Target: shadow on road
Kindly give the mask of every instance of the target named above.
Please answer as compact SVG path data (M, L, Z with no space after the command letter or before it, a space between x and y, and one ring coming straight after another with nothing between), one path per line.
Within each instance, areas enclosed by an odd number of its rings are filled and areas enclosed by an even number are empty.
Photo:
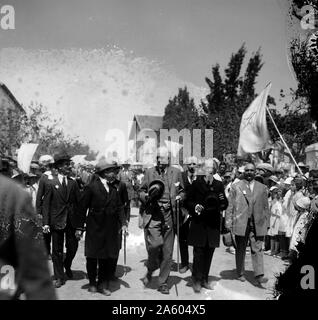
M132 269L128 266L117 265L116 270L116 276L119 278L121 278L132 270Z
M123 286L126 288L130 288L130 285L126 282L121 279L117 279L119 280L114 280L110 281L109 286L109 290L112 292L118 291L122 285ZM89 283L88 283L82 286L80 288L84 290L89 288Z
M171 271L176 272L178 271L178 265L174 260L171 267ZM192 270L192 263L189 263L189 268L191 272ZM181 262L179 265L179 268L181 268Z
M233 270L225 270L220 272L220 275L222 279L229 280L235 280L239 281L237 278L236 269L231 269ZM255 280L254 273L253 271L245 271L244 275L246 279L246 281L250 282L252 285L261 289L267 289L261 285L257 284Z
M213 287L216 283L216 282L220 281L222 279L221 277L213 276L209 276L208 281L210 283L214 284ZM187 282L186 286L188 287L192 287L193 285L193 280L191 276L189 276L183 279L183 280Z
M86 279L86 273L80 270L72 270L73 274L73 278L72 279L66 278L70 281Z

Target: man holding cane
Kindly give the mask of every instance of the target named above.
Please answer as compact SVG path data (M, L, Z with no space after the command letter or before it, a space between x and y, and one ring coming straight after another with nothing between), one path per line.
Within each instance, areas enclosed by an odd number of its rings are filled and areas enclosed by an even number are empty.
M157 158L157 165L146 171L143 183L141 187L140 199L144 207L142 214L143 224L145 235L146 246L148 254L147 273L142 280L145 286L151 281L152 274L158 267L159 262L160 271L158 280L159 284L158 291L164 294L169 294L169 290L167 282L170 272L172 261L173 248L177 222L176 203L177 200L183 200L184 196L182 175L180 170L170 165L170 156L167 148L162 147L158 149ZM160 195L160 188L153 187L153 181L160 180L164 187Z

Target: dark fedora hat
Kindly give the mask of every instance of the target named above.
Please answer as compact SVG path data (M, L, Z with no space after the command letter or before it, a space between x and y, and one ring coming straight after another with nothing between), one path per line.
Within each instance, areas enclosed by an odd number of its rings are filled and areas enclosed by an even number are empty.
M148 194L150 195L154 192L156 193L155 198L152 200L159 200L163 195L165 189L165 185L164 185L163 181L159 180L153 180L149 185Z
M60 152L55 154L54 155L54 163L55 165L60 163L64 161L69 161L69 162L71 161L71 157L65 152Z
M219 201L218 197L214 194L211 194L207 196L205 200L205 205L206 211L217 211L219 208Z
M118 166L117 162L113 161L107 161L106 159L102 159L96 164L95 168L95 172L98 173L100 173L106 170L114 169L118 169L121 167L119 166Z

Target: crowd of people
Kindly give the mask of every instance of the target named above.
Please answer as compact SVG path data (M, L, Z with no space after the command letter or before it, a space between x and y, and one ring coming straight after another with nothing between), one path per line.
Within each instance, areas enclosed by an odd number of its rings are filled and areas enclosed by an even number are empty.
M144 286L149 286L154 270L159 269L158 292L169 294L168 280L172 265L175 239L176 235L181 259L177 270L183 274L191 268L193 289L196 294L203 288L213 290L209 281L209 274L214 252L223 237L227 252L235 254L236 276L239 281L245 281L245 253L251 254L256 286L261 286L269 280L265 276L263 255L267 254L285 261L290 264L297 259L300 244L305 244L308 232L316 216L315 206L318 192L318 170L311 170L300 163L302 173L292 174L285 170L276 170L268 163L255 164L246 162L238 166L231 166L215 158L199 160L193 156L186 159L183 167L171 165L169 150L159 147L155 166L145 170L141 167L132 169L129 163L120 164L103 158L94 166L74 165L70 156L65 153L41 156L38 161L32 161L29 174L18 172L16 161L11 158L1 159L1 174L17 182L20 195L23 188L29 194L28 200L34 209L33 224L37 223L37 229L28 235L32 238L44 239L47 257L53 261L54 287L58 288L64 285L66 280L73 277L72 264L78 248L78 243L85 231L85 246L86 268L89 285L88 291L92 293L99 292L107 296L111 295L109 284L111 280L116 280L116 268L123 237L127 236L131 206L139 207L139 227L143 229L148 258L146 263L147 271L142 280ZM5 239L2 230L0 236L0 258ZM28 295L28 287L22 284L17 291ZM13 185L7 178L2 184L0 192L5 192L6 184ZM193 264L189 260L189 246L193 247ZM47 297L54 298L54 293L47 288ZM47 285L47 273L43 272L44 277ZM39 297L31 293L29 297Z

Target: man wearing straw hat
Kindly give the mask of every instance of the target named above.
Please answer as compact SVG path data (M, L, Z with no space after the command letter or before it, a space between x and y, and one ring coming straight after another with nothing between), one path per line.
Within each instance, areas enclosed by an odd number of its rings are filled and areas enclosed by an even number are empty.
M158 267L158 260L160 269L158 280L159 286L158 291L164 294L169 294L169 289L167 283L171 267L174 242L174 237L176 229L178 216L176 208L177 201L184 199L184 187L181 172L178 168L171 166L170 161L170 153L166 147L160 147L157 151L157 165L147 170L145 174L143 183L141 187L140 198L144 208L142 214L143 221L142 225L144 229L145 235L146 246L148 253L147 273L142 280L146 287L151 280L152 274ZM150 192L152 183L159 180L164 187L161 197L153 198ZM155 190L154 194L158 193Z

